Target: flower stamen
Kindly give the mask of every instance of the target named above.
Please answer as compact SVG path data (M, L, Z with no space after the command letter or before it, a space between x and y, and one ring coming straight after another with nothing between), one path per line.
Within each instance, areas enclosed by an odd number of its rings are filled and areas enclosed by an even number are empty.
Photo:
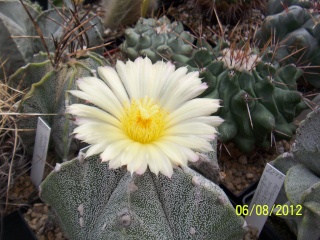
M138 100L135 99L131 100L131 104L125 104L125 116L121 120L124 132L133 140L142 143L148 143L152 142L156 140L163 135L164 130L166 123L166 119L167 113L156 104L152 99L148 97L143 98Z

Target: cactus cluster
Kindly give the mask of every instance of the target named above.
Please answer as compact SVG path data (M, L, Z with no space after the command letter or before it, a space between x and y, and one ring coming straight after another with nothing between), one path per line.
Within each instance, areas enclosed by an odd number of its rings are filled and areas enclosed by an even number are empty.
M146 56L153 62L155 62L164 59L170 59L172 55L192 56L191 55L193 49L191 44L194 40L194 37L185 31L181 22L175 22L171 23L167 17L164 16L158 19L148 18L150 19L140 18L134 28L128 28L125 32L125 40L123 44L121 44L120 49L132 60L133 60L140 56Z
M276 14L267 16L263 22L261 28L256 32L255 39L262 46L271 39L276 42L274 43L275 53L275 58L284 63L294 63L302 67L307 66L304 76L306 81L315 87L320 87L319 75L320 73L319 67L320 63L320 14L313 14L299 6L294 5L281 12Z
M291 228L297 235L297 240L302 240L307 239L312 240L316 240L320 238L320 161L320 143L319 139L320 133L319 127L320 123L320 108L318 108L310 113L297 130L296 138L289 152L284 153L273 161L273 165L282 172L286 174L284 185L277 199L276 203L288 206L288 207L293 206L295 210L299 209L295 207L303 206L299 212L303 216L292 215L288 218L286 218L286 221Z
M272 60L272 53L261 53L256 49L252 49L247 47L241 48L230 46L224 42L219 43L213 50L209 44L201 42L203 46L194 51L193 56L189 58L178 56L173 56L172 58L176 65L187 65L190 71L199 71L203 81L207 83L209 87L202 95L203 96L222 100L222 105L217 114L225 120L218 128L220 134L219 139L224 142L233 141L242 152L249 152L257 146L268 147L271 145L271 135L273 135L278 139L284 139L291 138L295 131L293 120L297 113L303 106L301 95L296 88L296 80L302 75L302 71L293 65L288 65L281 67L277 62Z
M219 187L196 172L189 168L175 169L171 179L161 174L157 176L148 170L143 175L131 174L124 168L110 170L107 164L100 163L99 156L93 156L83 160L81 153L77 158L59 165L42 183L40 195L41 199L51 206L57 216L64 233L71 239L111 239L173 239L241 239L245 232L245 221L241 216L237 216L234 209L225 194Z

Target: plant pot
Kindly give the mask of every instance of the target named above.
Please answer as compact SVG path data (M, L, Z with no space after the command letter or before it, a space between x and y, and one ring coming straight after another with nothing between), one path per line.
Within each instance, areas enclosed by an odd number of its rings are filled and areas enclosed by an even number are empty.
M23 209L22 209L12 213L1 219L0 224L0 239L3 240L37 240L37 238L29 227L23 216Z

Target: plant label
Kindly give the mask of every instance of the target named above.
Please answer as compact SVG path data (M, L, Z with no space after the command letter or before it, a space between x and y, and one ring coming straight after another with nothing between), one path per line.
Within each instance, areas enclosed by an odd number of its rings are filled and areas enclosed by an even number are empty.
M39 187L40 183L41 183L43 178L47 155L51 129L41 117L38 117L37 125L35 142L33 154L31 170L31 175L30 173L31 180L36 187Z
M258 235L259 235L268 217L272 215L273 211L275 208L274 204L277 197L283 184L285 177L285 175L268 163L267 164L261 177L258 185L248 210L248 213L245 218L246 222L250 226L258 229Z

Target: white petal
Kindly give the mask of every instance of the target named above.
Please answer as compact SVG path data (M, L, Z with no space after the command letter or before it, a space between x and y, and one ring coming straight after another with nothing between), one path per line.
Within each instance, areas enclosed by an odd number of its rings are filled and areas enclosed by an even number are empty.
M78 86L82 91L82 92L75 90L71 90L70 93L78 97L88 101L92 103L110 113L119 119L123 114L123 105L110 89L104 82L97 78L93 77L86 77L78 80L77 82Z
M179 123L174 125L167 129L166 130L166 134L171 135L177 135L184 134L191 135L189 134L200 135L211 135L216 134L218 133L216 129L213 127L206 124L201 123L197 122L182 122L184 123Z
M192 135L174 136L172 136L168 135L170 136L165 136L161 138L161 140L173 142L185 147L192 149L199 152L206 152L213 151L211 144L206 140L201 137Z
M103 142L101 142L93 145L87 150L85 155L87 156L85 157L89 157L96 154L100 154L101 152L105 150L108 145L109 144L105 141Z
M112 143L108 145L108 147L104 150L100 156L103 162L108 161L112 159L117 157L121 152L125 151L126 148L132 144L133 144L133 141L128 139L124 139Z
M102 110L95 107L90 106L82 104L72 104L67 108L66 112L72 114L83 117L92 118L92 120L97 119L101 120L102 121L113 125L119 127L121 126L121 124L119 120L113 116Z
M107 66L103 66L105 67L98 67L98 73L100 77L104 80L113 91L120 101L121 102L129 102L128 94L127 93L124 87L122 82L119 77L118 73L116 72L114 68Z
M170 178L172 178L171 177L173 173L173 168L171 162L164 152L160 149L154 144L149 144L147 145L148 151L148 164L151 172L156 173L154 174L158 175L159 171L166 176Z

